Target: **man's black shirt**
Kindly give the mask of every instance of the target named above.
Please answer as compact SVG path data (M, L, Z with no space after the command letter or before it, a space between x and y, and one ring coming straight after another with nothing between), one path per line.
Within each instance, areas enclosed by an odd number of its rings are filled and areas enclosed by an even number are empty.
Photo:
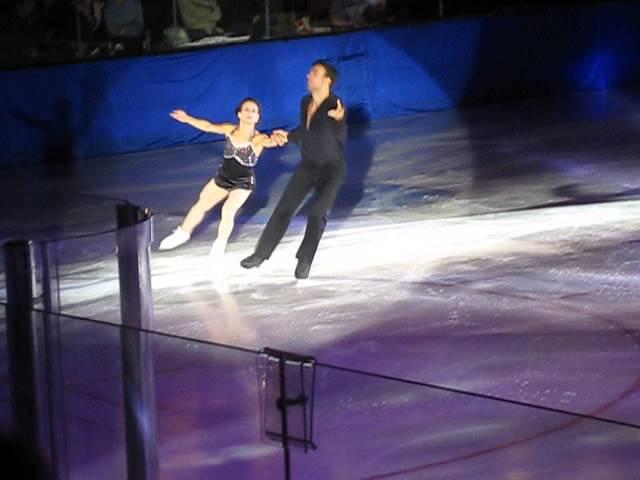
M344 162L344 147L346 142L347 130L345 117L340 122L328 116L328 111L337 108L338 97L331 93L318 108L312 117L308 129L306 128L308 108L312 100L311 94L303 97L300 107L300 126L290 132L288 137L289 141L300 145L301 151L302 163L312 166L318 166L336 163L340 164Z

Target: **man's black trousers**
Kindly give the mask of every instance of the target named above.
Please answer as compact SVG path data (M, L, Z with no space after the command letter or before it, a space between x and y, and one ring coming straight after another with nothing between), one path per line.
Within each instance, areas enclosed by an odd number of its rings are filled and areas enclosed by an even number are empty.
M308 194L313 190L304 238L296 255L299 261L311 264L313 260L326 225L328 214L334 203L338 192L346 177L346 167L343 162L327 164L318 167L307 165L303 162L296 169L263 232L256 247L255 254L264 259L269 258L284 235L293 217Z

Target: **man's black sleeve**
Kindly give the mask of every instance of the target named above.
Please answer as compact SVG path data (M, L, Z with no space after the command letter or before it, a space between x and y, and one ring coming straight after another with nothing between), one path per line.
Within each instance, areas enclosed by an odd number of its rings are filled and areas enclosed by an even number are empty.
M335 134L338 140L343 147L346 143L347 137L347 127L346 120L347 114L345 106L345 114L343 118L339 121L332 119L330 119L330 123ZM344 106L344 101L341 99L339 99L343 106Z
M301 126L299 126L292 130L288 133L288 142L299 144L301 139Z
M300 125L288 133L288 141L294 143L299 144L301 140L303 124L303 120L306 116L307 106L306 97L303 97L300 103Z

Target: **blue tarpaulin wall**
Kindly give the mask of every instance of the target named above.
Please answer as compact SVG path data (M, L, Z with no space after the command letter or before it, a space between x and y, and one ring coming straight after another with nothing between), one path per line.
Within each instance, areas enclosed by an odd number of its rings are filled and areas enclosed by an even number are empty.
M322 57L336 63L342 75L336 92L344 98L354 118L363 117L374 120L460 106L467 103L539 94L608 89L639 84L640 78L640 5L617 4L522 16L477 18L353 32L338 35L238 45L172 54L0 72L0 166L40 162L48 155L66 155L65 147L77 157L90 157L161 148L215 139L170 119L168 113L175 108L184 108L192 114L218 121L233 120L236 102L247 95L261 100L264 112L261 128L290 127L296 122L300 96L305 93L305 76L311 61Z

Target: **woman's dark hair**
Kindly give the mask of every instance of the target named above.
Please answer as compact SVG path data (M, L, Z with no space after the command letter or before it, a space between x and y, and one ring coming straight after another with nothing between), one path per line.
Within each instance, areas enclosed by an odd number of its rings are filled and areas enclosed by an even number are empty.
M262 116L262 111L261 104L254 98L250 97L246 97L240 101L236 108L236 114L240 112L245 103L254 103L258 108L258 113L260 117L261 120Z
M329 62L325 60L317 60L312 63L312 67L317 66L322 66L325 71L325 75L329 77L331 81L331 87L333 88L338 80L339 76L337 69Z

